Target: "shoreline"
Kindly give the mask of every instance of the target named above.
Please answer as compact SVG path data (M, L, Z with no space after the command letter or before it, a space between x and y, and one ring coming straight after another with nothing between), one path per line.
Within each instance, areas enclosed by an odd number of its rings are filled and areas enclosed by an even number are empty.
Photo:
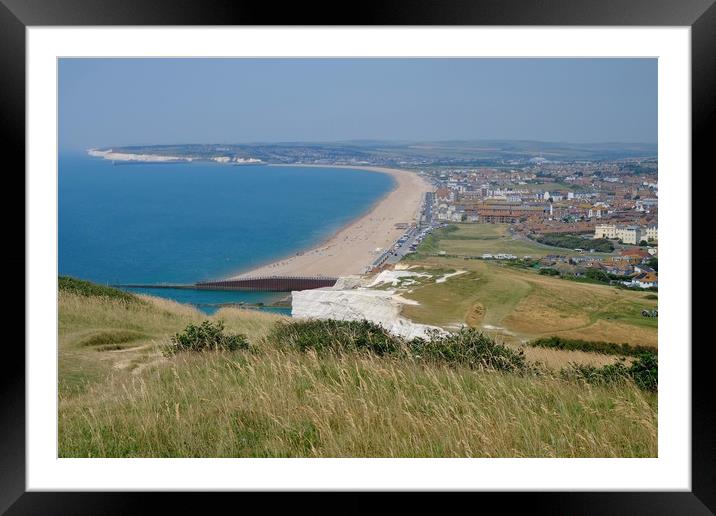
M399 223L411 224L417 222L425 193L433 190L433 186L415 172L401 169L370 165L320 164L300 163L268 163L250 160L247 164L258 164L275 167L324 168L350 170L359 170L390 175L393 181L393 187L376 200L365 210L327 235L318 242L273 260L224 276L227 280L258 276L311 276L340 277L364 274L380 254L391 247L406 230L394 227ZM124 153L92 148L86 151L92 157L115 160L125 163L192 163L198 159L190 157ZM235 165L224 157L215 157L205 160L221 165Z
M336 277L362 275L380 253L391 246L406 230L394 228L396 223L411 223L416 221L426 192L432 191L432 186L414 172L385 167L361 165L293 164L270 164L267 166L288 167L325 168L363 170L390 175L394 181L394 187L378 199L365 211L341 227L317 244L293 254L263 264L246 271L230 276L225 279L238 279L252 276L293 275L318 275ZM376 252L377 247L382 251Z

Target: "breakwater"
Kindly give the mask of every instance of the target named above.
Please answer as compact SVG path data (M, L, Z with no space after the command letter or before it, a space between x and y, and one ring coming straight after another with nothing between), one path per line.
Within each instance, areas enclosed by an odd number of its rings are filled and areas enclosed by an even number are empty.
M256 276L227 280L200 282L192 284L126 284L112 285L121 288L181 289L200 290L278 292L289 292L297 290L308 290L333 286L337 281L336 277L314 276Z
M248 277L229 280L205 282L196 283L194 288L201 289L206 289L256 291L288 292L298 290L307 290L325 287L329 287L335 285L337 278L320 276L258 276L256 277Z

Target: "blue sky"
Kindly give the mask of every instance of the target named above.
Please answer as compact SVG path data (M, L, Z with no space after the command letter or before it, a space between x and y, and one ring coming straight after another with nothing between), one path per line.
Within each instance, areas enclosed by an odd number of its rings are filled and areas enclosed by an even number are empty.
M630 142L657 143L657 63L656 59L61 59L59 65L59 113L60 149L137 144L196 143L235 143L372 139L397 140L516 139L568 142Z

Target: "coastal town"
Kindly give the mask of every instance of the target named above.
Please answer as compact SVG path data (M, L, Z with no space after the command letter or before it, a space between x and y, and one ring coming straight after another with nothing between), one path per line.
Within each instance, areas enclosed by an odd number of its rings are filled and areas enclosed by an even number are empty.
M437 229L456 224L507 224L511 236L554 251L540 257L488 251L472 257L476 259L530 262L544 274L597 280L633 288L658 289L658 161L650 146L605 151L599 148L534 146L529 142L491 143L469 148L429 144L384 146L378 149L366 145L340 144L157 146L100 150L91 148L87 154L118 162L215 162L219 164L256 164L363 169L392 175L397 187L363 218L338 232L322 245L236 276L312 275L333 277L380 272L399 263L405 256L418 252L421 242Z
M420 170L420 174L429 179L436 189L429 199L431 217L437 224L507 224L513 237L561 248L560 252L551 253L539 259L539 266L562 273L583 276L590 271L600 271L626 285L644 288L658 288L658 199L657 162L655 158L629 159L604 162L551 162L537 156L520 168L455 168L437 167ZM484 253L474 258L504 260L531 259L531 256Z
M47 458L219 458L257 461L287 458L483 458L660 458L664 454L661 395L686 392L671 373L689 371L688 282L671 280L667 258L663 288L680 285L659 298L659 152L671 142L663 175L686 174L681 156L684 117L675 116L668 135L661 135L661 62L654 57L528 57L541 48L538 32L525 36L527 52L487 58L473 57L469 45L492 48L494 37L459 36L453 57L405 56L406 38L396 38L398 52L372 57L319 55L149 59L60 56L51 64L57 80L53 92L56 170L32 152L35 193L32 216L37 243L31 247L28 356L44 363L51 399L42 398L56 437ZM662 229L669 252L687 253L688 243L674 240L687 206L689 181L670 182ZM254 468L247 475L217 475L214 487L247 489L276 474ZM498 479L465 471L443 485L464 490L503 488ZM393 481L410 490L413 476L431 482L436 472L363 476L369 489L383 489ZM617 490L646 485L638 472L604 479ZM285 487L312 488L316 474L285 471ZM391 50L377 30L371 30L349 45ZM299 34L290 34L288 50L307 48ZM441 28L427 43L449 48ZM569 476L578 490L590 483L578 474ZM334 30L322 40L341 43ZM562 43L580 46L571 33ZM350 488L346 475L331 475ZM551 488L540 476L535 487Z

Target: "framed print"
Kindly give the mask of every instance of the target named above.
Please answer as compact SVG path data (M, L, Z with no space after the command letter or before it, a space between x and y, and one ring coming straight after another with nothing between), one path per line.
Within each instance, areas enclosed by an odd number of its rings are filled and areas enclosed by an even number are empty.
M692 346L691 171L706 155L705 129L712 117L714 8L711 1L671 2L467 2L366 5L350 19L313 18L314 8L265 11L253 5L154 2L131 9L116 2L2 2L2 111L8 128L5 148L25 171L26 347L3 378L2 508L10 513L135 511L149 496L138 491L439 491L518 492L538 512L710 513L714 510L712 408L705 386L709 347Z

